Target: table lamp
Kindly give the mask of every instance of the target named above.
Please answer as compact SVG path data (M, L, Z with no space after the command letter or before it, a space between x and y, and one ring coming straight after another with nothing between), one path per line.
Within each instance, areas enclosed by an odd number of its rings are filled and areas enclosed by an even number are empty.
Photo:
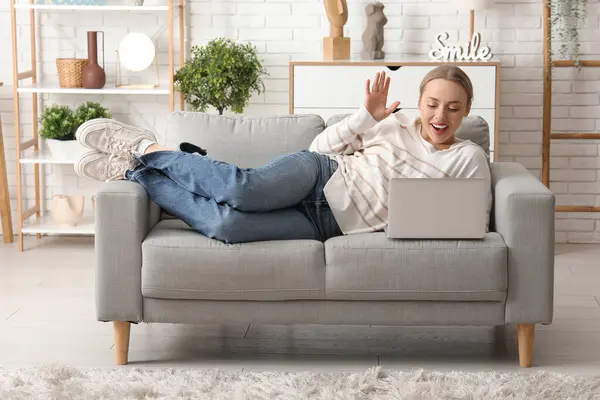
M474 19L475 11L482 11L490 7L494 0L455 0L459 10L469 11L470 17L469 42L472 38L474 33Z
M154 43L150 37L144 33L134 32L124 36L120 42L117 52L117 67L116 86L124 88L154 88L159 87L159 83L158 68L156 56L156 51ZM151 66L154 63L155 75L155 82L151 84L123 84L121 81L121 67L129 71L135 72L139 72L144 70Z

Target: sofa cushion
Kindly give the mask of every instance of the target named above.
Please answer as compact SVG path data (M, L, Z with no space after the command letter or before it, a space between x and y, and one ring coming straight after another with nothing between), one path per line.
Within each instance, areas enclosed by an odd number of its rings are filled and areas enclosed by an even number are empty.
M461 125L457 130L456 137L467 140L470 140L481 147L489 157L490 142L489 125L482 116L474 115L469 115L463 119ZM327 121L326 126L330 126L342 120L350 114L337 114L330 117Z
M180 220L171 219L159 222L148 235L142 244L142 296L166 299L252 300L282 300L321 299L325 298L324 285L325 278L324 247L322 242L305 240L291 241L270 241L229 245L217 240L210 239L190 228Z
M163 143L168 147L176 148L183 141L190 142L207 149L209 157L243 167L257 167L262 165L277 156L309 148L313 139L326 128L324 121L319 115L291 115L256 117L242 116L222 116L197 112L184 112L178 111L170 114L166 121Z
M464 118L460 126L457 130L455 134L458 138L471 141L480 146L489 157L490 143L489 125L485 119L477 115L470 115Z
M507 248L502 237L496 233L488 233L483 240L400 240L390 239L382 232L377 232L336 237L325 241L325 250L327 266L326 279L326 293L328 299L349 300L480 301L505 301L507 286Z

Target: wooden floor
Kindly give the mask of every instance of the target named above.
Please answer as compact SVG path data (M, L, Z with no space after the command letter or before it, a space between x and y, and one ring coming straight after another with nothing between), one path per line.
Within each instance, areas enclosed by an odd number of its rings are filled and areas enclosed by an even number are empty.
M498 329L491 327L459 328L429 328L322 326L198 326L151 324L132 325L129 365L139 367L163 367L220 368L230 370L296 370L341 371L363 370L374 365L403 370L423 367L427 370L504 371L523 371L534 372L541 369L559 372L600 374L600 245L558 245L556 253L555 322L550 326L537 326L533 367L526 370L519 368L517 359L516 328ZM44 238L40 240L28 237L25 243L27 250L20 254L15 245L0 245L0 366L23 366L53 363L89 367L114 367L112 324L96 322L94 304L94 263L93 240L89 238Z

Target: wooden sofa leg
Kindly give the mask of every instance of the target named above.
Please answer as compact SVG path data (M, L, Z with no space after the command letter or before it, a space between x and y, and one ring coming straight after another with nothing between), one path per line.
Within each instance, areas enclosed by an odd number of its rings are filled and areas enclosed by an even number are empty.
M532 364L533 353L534 349L534 344L535 324L517 324L518 334L518 340L519 362L521 367L529 368Z
M116 364L119 365L124 365L128 363L128 357L130 334L130 329L131 323L126 321L113 321L114 331L114 344Z

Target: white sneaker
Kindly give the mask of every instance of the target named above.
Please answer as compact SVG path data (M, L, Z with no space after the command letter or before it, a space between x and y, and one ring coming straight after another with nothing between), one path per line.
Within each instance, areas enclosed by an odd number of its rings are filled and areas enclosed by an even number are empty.
M94 180L103 181L107 182L117 180L124 180L126 171L133 168L132 162L126 159L120 158L114 155L110 155L94 151L82 154L76 161L74 168L76 172L79 176Z
M156 143L156 136L150 131L133 126L127 125L113 119L102 118L98 118L87 121L78 127L76 134L76 139L85 147L104 153L131 160L131 155L141 140L147 139Z

